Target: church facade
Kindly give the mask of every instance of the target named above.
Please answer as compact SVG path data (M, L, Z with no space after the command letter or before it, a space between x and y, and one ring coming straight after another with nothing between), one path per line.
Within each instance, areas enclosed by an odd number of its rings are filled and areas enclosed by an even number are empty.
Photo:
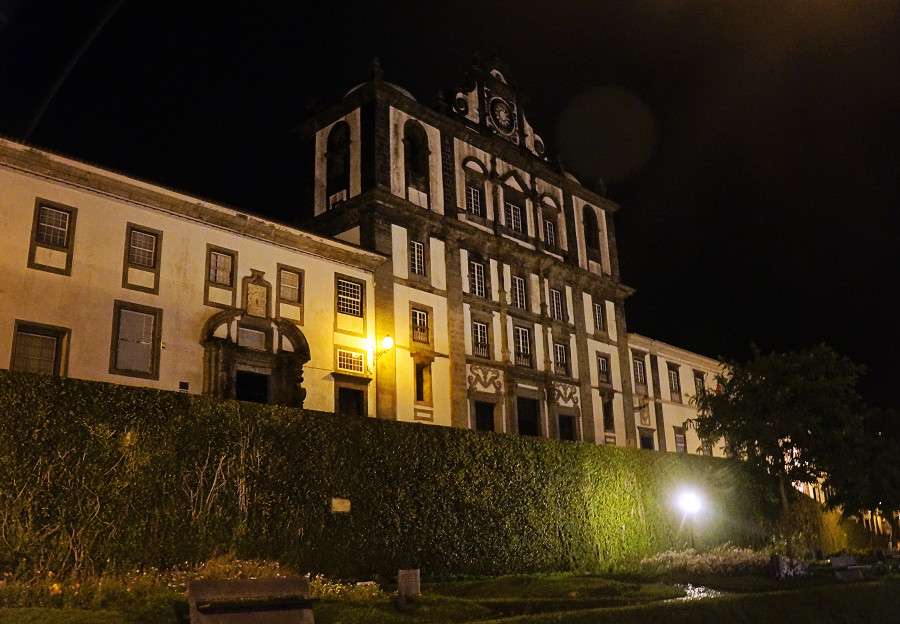
M613 220L618 206L548 161L543 140L531 127L501 64L490 60L473 66L467 85L434 107L423 105L402 88L382 80L378 66L340 102L307 120L299 130L304 167L299 176L311 218L300 230L9 141L0 141L0 223L7 235L0 276L0 364L11 368L428 424L680 452L708 452L685 423L695 412L688 399L720 370L719 362L627 332L624 303L632 291L620 281Z

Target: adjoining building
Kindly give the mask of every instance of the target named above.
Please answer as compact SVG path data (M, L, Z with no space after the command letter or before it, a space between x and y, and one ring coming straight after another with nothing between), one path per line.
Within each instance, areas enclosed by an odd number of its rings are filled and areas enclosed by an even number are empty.
M632 291L620 281L613 218L618 206L547 160L543 141L530 126L503 64L493 60L473 65L467 85L433 108L419 103L405 90L384 80L375 64L367 82L300 126L305 210L312 215L303 231L9 141L0 142L0 218L7 240L0 262L0 362L19 369L446 426L683 452L707 452L684 422L695 414L688 398L720 370L719 362L627 332L624 303Z

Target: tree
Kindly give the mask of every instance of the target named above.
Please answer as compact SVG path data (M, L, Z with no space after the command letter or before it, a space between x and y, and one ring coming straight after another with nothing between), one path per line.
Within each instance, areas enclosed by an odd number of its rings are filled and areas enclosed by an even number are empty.
M896 431L898 420L895 411L872 408L864 413L862 426L844 440L840 450L842 461L832 463L829 467L825 482L830 494L827 501L829 507L839 508L844 516L857 515L869 511L881 511L891 524L892 539L896 540L900 534L900 524L894 514L900 509L900 438Z
M717 376L715 390L702 390L694 399L699 414L691 422L702 440L713 443L723 440L728 455L740 457L777 479L782 507L783 528L791 551L791 516L788 492L792 483L818 483L832 465L840 460L838 450L847 436L856 435L860 426L861 400L856 390L857 379L864 370L824 344L809 350L797 352L762 354L754 347L753 357L746 363L729 362L725 371Z

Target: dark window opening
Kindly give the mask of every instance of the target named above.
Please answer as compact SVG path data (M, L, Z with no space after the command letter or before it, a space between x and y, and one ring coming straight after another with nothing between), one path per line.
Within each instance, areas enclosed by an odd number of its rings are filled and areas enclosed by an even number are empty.
M540 436L540 404L538 400L524 397L517 397L517 408L518 430L520 435L531 436Z
M339 122L333 126L327 140L326 153L326 190L328 209L333 207L348 199L349 190L350 158L350 126L345 122Z
M576 440L576 436L575 417L571 415L559 415L559 439L562 440L572 441Z
M641 430L639 434L640 446L641 449L650 450L655 450L655 446L654 437L653 431L647 430Z
M345 387L338 388L338 406L337 413L341 416L366 416L365 405L365 394L363 390Z
M246 371L236 371L235 386L235 398L238 400L265 404L269 402L269 377L268 375Z
M495 407L493 403L480 401L476 401L474 405L475 411L475 430L494 432L494 411Z

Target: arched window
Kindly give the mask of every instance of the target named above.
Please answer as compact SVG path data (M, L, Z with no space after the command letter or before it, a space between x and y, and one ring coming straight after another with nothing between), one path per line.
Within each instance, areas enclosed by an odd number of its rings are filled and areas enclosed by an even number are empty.
M326 193L329 209L348 199L349 194L350 162L350 128L348 123L342 121L335 124L328 136L326 150Z
M422 125L413 120L408 120L404 127L404 157L406 180L407 196L410 201L420 206L428 208L429 183L429 152L427 135Z
M593 255L599 258L600 246L600 235L597 218L594 208L588 204L583 207L583 224L585 240L589 256Z

